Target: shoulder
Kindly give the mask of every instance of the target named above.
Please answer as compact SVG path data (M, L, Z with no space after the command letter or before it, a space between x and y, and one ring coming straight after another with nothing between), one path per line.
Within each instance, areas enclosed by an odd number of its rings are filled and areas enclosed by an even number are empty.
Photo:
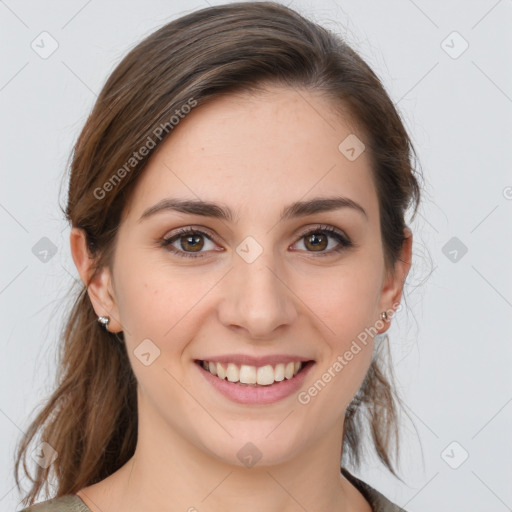
M85 504L77 495L70 494L38 503L21 510L20 512L91 512L89 508Z
M361 493L370 504L373 512L406 512L404 509L393 503L389 500L381 493L363 481L353 475L344 468L340 468L342 473Z

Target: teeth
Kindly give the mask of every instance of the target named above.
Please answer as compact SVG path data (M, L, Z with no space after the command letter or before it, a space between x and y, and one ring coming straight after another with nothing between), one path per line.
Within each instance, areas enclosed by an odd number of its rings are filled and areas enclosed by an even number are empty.
M216 370L217 376L221 379L225 379L226 375L226 371L224 367L223 367L221 363L217 363L216 366Z
M236 365L232 363L228 363L227 367L226 374L228 381L233 382L238 382L239 380L240 373L239 369Z
M243 384L267 386L285 379L290 379L298 373L303 366L303 362L290 362L286 364L282 363L276 364L275 366L269 365L258 367L247 365L243 365L239 366L233 363L224 364L220 363L206 361L202 361L202 366L212 374L217 376L221 379L226 379L234 383L239 382Z
M254 366L243 365L240 367L239 380L241 383L250 384L257 384L257 372Z
M266 365L257 369L257 383L260 385L268 385L273 384L275 379L274 374L275 374L274 369L271 365Z
M292 361L285 366L285 378L288 379L289 379L293 377L294 369L294 364Z
M274 380L277 381L283 381L285 377L285 365L281 363L282 364L277 364L274 370Z

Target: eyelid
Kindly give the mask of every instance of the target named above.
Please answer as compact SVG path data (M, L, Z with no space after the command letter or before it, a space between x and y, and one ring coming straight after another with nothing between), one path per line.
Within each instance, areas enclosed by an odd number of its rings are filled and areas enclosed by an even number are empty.
M348 242L350 242L349 237L345 234L343 230L327 224L319 224L310 226L301 231L297 238L301 238L311 233L319 232L323 231L327 232L331 234L336 234L344 238Z
M187 225L176 229L171 231L169 236L168 234L164 235L163 239L168 240L184 234L193 233L204 234L214 241L218 238L214 231L213 231L208 228L201 226L191 225Z

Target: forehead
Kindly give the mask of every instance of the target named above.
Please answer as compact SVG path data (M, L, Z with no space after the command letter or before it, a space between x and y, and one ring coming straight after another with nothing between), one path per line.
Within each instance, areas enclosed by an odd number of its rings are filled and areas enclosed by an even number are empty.
M195 108L183 118L153 156L139 179L129 208L136 215L149 205L165 197L191 198L214 201L220 200L236 209L258 210L261 216L263 205L267 205L270 210L299 199L322 196L343 195L363 204L370 217L375 214L377 199L372 177L369 156L364 150L356 160L348 159L343 152L343 141L355 136L363 142L364 137L351 120L334 111L332 102L309 91L275 87L256 94L246 93L221 96Z

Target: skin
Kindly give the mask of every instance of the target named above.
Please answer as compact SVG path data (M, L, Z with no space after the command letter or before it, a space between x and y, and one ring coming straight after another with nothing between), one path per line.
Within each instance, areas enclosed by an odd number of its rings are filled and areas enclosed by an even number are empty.
M374 343L373 339L306 405L299 404L296 393L274 404L249 406L234 403L217 392L201 375L193 360L221 354L295 354L316 361L300 390L308 390L366 327L375 326L381 313L400 303L403 285L411 263L412 233L407 229L401 257L392 272L385 271L379 220L378 201L367 152L350 162L337 147L351 132L364 139L351 121L335 114L331 104L316 93L269 86L263 94L227 96L196 108L178 125L150 161L124 211L111 268L104 267L87 288L97 315L110 315L109 331L124 331L129 357L138 382L139 439L134 457L110 477L77 493L93 512L178 511L206 511L235 510L281 512L305 510L371 511L370 505L338 470L345 409L359 388L370 364ZM168 211L138 221L144 211L166 197L208 200L228 206L236 212L237 222ZM282 208L295 201L342 194L363 206L368 218L354 209L344 208L278 222ZM203 238L202 258L182 258L157 243L186 225L210 232L215 238ZM323 224L339 229L356 245L322 257L302 234ZM85 246L83 232L75 227L71 234L71 253L84 284L91 276L91 260ZM160 356L147 367L133 354L137 346L148 337L160 350ZM253 237L264 250L250 265L235 250L247 236ZM243 467L236 453L250 440L263 456L253 468ZM173 243L175 248L191 251L184 238ZM325 253L340 245L331 234ZM377 331L387 331L389 323Z

